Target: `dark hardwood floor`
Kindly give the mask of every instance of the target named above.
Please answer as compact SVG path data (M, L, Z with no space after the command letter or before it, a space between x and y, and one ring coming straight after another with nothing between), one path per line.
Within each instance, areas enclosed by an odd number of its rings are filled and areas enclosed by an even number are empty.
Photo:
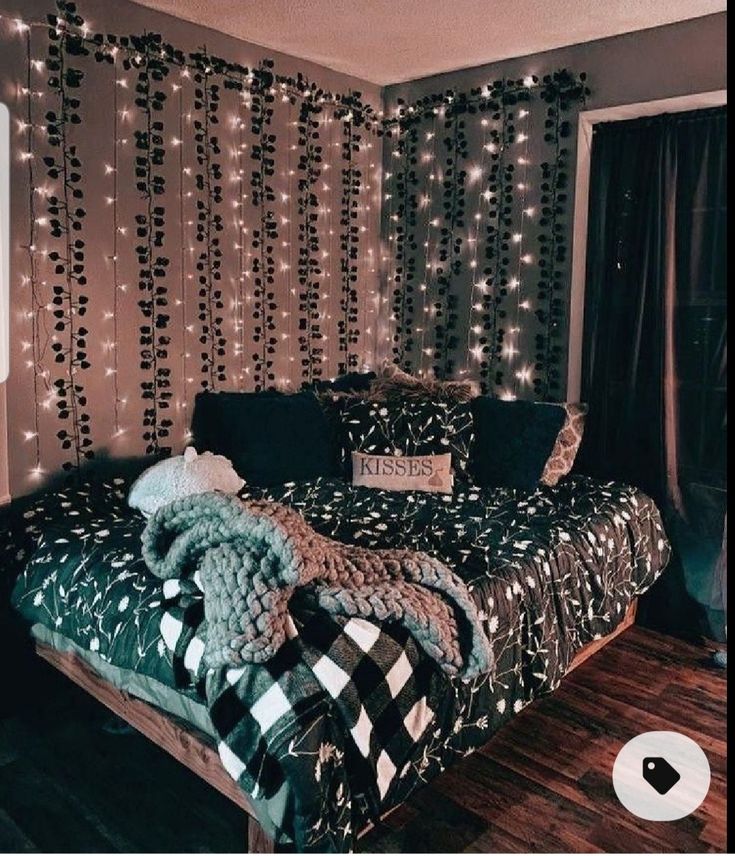
M634 627L578 668L555 694L527 708L482 749L442 775L360 841L361 852L608 852L726 852L726 673L709 667L707 650ZM69 682L49 671L42 673L49 686L39 697L48 699L0 721L0 847L1 851L121 852L242 852L245 846L244 822L240 810L139 734L111 735L101 729L107 712ZM651 730L674 730L694 738L706 752L713 772L710 793L696 812L678 822L649 823L630 814L617 801L611 783L611 769L619 748L634 735Z

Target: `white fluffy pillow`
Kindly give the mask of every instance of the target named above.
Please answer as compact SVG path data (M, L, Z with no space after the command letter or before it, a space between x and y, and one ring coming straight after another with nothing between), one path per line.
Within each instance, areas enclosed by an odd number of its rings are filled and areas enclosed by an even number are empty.
M231 463L226 457L206 452L199 455L193 447L187 447L183 455L162 460L146 470L136 479L129 492L128 503L132 508L140 510L147 518L160 507L184 496L211 491L218 491L229 494L236 494L245 483L233 468Z

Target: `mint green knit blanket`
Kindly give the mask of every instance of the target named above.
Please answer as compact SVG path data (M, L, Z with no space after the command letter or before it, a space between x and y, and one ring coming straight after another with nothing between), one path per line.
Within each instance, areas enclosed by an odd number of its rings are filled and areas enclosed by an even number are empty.
M464 583L448 567L424 553L398 549L374 550L343 544L316 533L295 510L269 501L242 501L236 497L212 492L184 497L160 508L150 519L142 536L144 560L153 574L163 579L192 578L203 592L206 627L204 662L208 667L264 662L273 656L285 641L289 600L297 587L307 587L319 607L333 615L402 623L426 653L450 675L469 679L493 670L492 652L475 604Z

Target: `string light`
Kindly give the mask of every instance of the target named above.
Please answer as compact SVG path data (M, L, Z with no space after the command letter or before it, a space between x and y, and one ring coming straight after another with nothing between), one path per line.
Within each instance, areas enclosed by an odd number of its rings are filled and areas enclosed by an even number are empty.
M25 134L26 149L21 154L21 159L27 166L28 205L29 223L26 251L28 263L28 275L22 280L29 290L31 305L30 315L31 327L31 341L23 344L23 350L31 352L30 368L32 369L33 399L33 430L26 433L26 440L34 439L33 452L34 466L32 472L40 470L40 425L39 400L42 384L48 392L48 383L46 377L40 370L45 348L40 341L42 308L40 304L36 246L38 227L47 225L47 218L40 218L36 216L33 188L35 184L35 167L33 155L34 139L34 121L32 92L32 71L35 67L32 58L32 37L30 27L18 27L16 22L16 31L25 33L26 64L26 95L25 102L26 114L22 130Z
M524 246L530 220L536 216L537 206L527 201L534 189L529 178L532 165L529 152L531 110L524 104L507 112L506 105L530 100L530 90L540 86L534 74L519 80L494 83L466 95L446 94L440 104L431 103L435 96L413 105L400 105L393 110L390 126L394 148L386 154L396 164L402 155L400 143L418 113L420 120L451 118L458 99L465 124L470 125L475 112L483 143L477 145L478 156L493 158L493 179L485 182L486 169L478 162L466 168L468 186L481 182L476 209L467 213L465 228L459 232L459 255L457 269L459 275L472 275L468 304L467 353L471 364L458 373L474 373L479 361L481 374L499 385L499 390L516 395L502 379L502 365L489 369L493 361L506 364L530 349L519 346L525 328L531 331L537 322L532 302L524 292L523 272L536 265L535 254ZM419 185L412 188L415 209L422 213L427 231L425 239L416 241L412 262L425 272L425 280L415 287L421 318L433 319L442 308L434 296L433 279L439 272L444 281L453 255L438 253L429 237L433 229L444 228L457 235L446 214L438 216L432 211L432 187L439 187L443 199L448 186L451 194L461 182L453 175L447 185L427 145L417 156L420 180L427 183L425 193ZM540 101L557 105L548 115L554 116L585 96L584 75L578 79L564 71L545 77ZM393 206L397 181L391 174L400 172L396 168L385 175L384 200L389 228L385 239L389 248L384 260L395 257L399 237L405 234L404 215ZM488 235L499 242L497 250L485 268L486 279L478 278L478 247L487 246L489 236L483 241L476 232L476 226L502 210L502 218ZM414 328L419 341L418 373L425 374L425 357L436 353L425 340L432 324L422 323ZM534 362L530 362L508 373L509 380L525 386L533 382ZM544 141L558 147L559 129L544 134ZM433 139L433 131L427 126L420 128L422 143ZM455 158L472 156L458 146L452 151ZM543 220L533 228L549 234L548 224ZM472 313L478 313L490 323L475 323ZM389 323L398 323L395 312L388 312ZM498 322L498 307L502 306L502 328ZM482 348L482 358L477 361L478 345ZM390 270L388 281L393 282L394 274ZM541 265L541 276L549 276ZM549 335L543 337L548 349ZM472 103L477 109L466 109ZM515 128L523 120L526 124Z
M417 315L421 315L420 309L427 309L425 315L430 316L434 312L432 290L437 270L442 266L437 254L435 236L444 221L432 208L442 203L441 197L432 200L432 187L441 186L444 177L436 162L435 131L421 129L422 146L424 139L428 148L422 154L421 180L425 183L425 192L418 195L421 217L420 222L426 233L417 237L417 245L424 248L427 265L426 280L416 284L416 301L425 305L417 307ZM246 261L253 257L247 242L240 236L247 234L246 218L242 212L242 203L232 205L238 220L233 220L233 228L239 236L232 243L233 248L230 252L237 255L236 270L232 278L234 299L233 312L230 321L237 334L237 341L229 346L240 360L247 351L243 338L245 326L245 305L252 307L252 290L245 293L242 300L240 289L249 279L252 283L253 273L252 265L243 264L243 253ZM319 318L324 326L337 315L335 309L337 296L328 284L336 273L339 256L333 245L335 230L331 228L334 193L339 191L333 180L320 183L319 191L322 198L318 206L319 230L329 238L329 250L324 244L320 250L324 260L323 272L320 276ZM476 231L483 222L487 206L491 204L492 195L483 184L485 177L484 167L480 164L473 164L468 170L469 182L478 184L478 210L468 212L467 225L456 232L463 237L462 262L463 268L470 271L482 266L477 257L483 243ZM392 317L387 296L375 288L368 287L359 289L360 308L358 313L363 320L363 336L370 330L370 343L375 357L375 347L379 344L382 330L379 325ZM377 274L376 267L381 264L381 253L369 244L374 238L369 232L378 222L370 215L367 190L360 190L358 205L359 218L366 218L359 223L358 230L361 239L360 266L360 283L373 283ZM184 214L184 202L195 195L183 185L184 177L191 174L191 170L180 162L181 189L180 200L182 214L180 218L182 230L180 293L175 305L184 312L186 307L185 286L192 278L185 265L196 248L189 245L190 237L182 232L186 226L194 222ZM292 266L287 259L297 245L293 240L293 235L288 242L273 242L277 249L274 259L274 267L277 273L279 286L287 284L283 291L290 301L293 292L289 279ZM321 343L331 343L324 346L323 363L329 367L338 340L328 331L321 339ZM42 236L34 237L27 242L30 253L37 261L47 252ZM371 142L360 149L377 178L373 178L374 193L380 194L379 166L370 161L369 149ZM278 96L279 103L293 103L286 95L291 91L285 82L279 81L268 89ZM478 296L485 293L491 293L478 270L472 281L472 288ZM167 140L178 153L186 145L183 130L174 136L166 133ZM243 172L241 167L225 176L225 181L241 189ZM39 97L40 92L29 80L22 89L29 103ZM278 217L279 227L290 232L294 227L287 210ZM283 362L292 363L294 355L289 353L275 372L275 376L280 384L288 379L282 368ZM189 68L181 68L181 82L172 84L169 90L179 95L184 81L190 75ZM499 152L494 143L488 143L478 153L478 158L489 157ZM135 112L126 107L118 112L120 122L135 120ZM509 277L506 287L520 294L522 282L518 277ZM113 189L112 195L102 199L110 208L111 213L117 205L118 190ZM444 105L428 110L434 121L444 119ZM530 252L518 253L519 264L530 265L535 261ZM518 232L512 231L512 243L520 248L524 231L522 226ZM474 322L468 329L472 335L478 338L482 336L483 326ZM117 181L118 164L114 162L108 165L112 169L107 174L114 185ZM34 229L41 230L48 229L48 218L35 218ZM249 109L251 94L250 90L241 92L243 109ZM125 236L126 226L113 226L113 244L117 241L117 235ZM287 327L285 331L281 327L277 335L280 341L291 341L292 337ZM416 336L426 337L426 331L431 329L429 324L416 325ZM324 116L324 126L339 127L335 115ZM492 127L493 123L485 114L477 118L483 129ZM515 190L525 193L528 188L528 178L524 175ZM523 217L533 217L534 206L523 204ZM422 342L421 354L430 358L433 354L433 349ZM232 131L233 139L241 133L244 123L241 119ZM519 167L528 167L527 157L522 155L514 160ZM520 144L527 143L527 132L525 128L515 139ZM25 161L33 162L33 151L25 151L19 156ZM43 72L44 66L40 61L32 60L30 68ZM471 297L467 304L476 312L482 304ZM283 173L284 179L290 182L296 172L290 168ZM525 297L517 305L525 311L530 309L530 303ZM120 254L115 245L110 259L117 265ZM392 195L390 185L385 186L386 205L391 202ZM296 318L287 308L285 316L279 307L278 316L286 321L287 317ZM191 382L196 382L183 364L181 374ZM517 356L515 345L510 344L505 353L509 356ZM526 383L518 374L531 363L516 369L516 380ZM110 376L116 378L118 373L115 364L110 364ZM36 188L31 192L48 195L49 188ZM241 75L243 80L255 81L255 75L251 73ZM339 150L333 138L324 148ZM335 164L327 160L323 164L324 174ZM53 398L48 405L41 395L41 405L45 410L52 406ZM330 96L320 95L320 101L324 104L330 104ZM127 90L123 78L117 88L121 93ZM414 115L419 112L417 107L409 105L408 113ZM536 84L532 79L524 79L524 84L530 88ZM184 361L189 353L189 347L184 345L182 352ZM205 68L210 73L218 73L213 64ZM517 114L521 119L527 115L527 111L519 110ZM114 347L109 350L115 360L118 348ZM128 139L122 136L118 144L125 145ZM450 96L445 102L451 106L455 99ZM125 293L125 283L120 283L120 293ZM245 366L241 374L250 374L249 367ZM515 325L508 328L509 332L521 329ZM473 343L473 359L479 343ZM145 58L139 53L135 60L141 62ZM121 50L121 55L130 56L130 51ZM24 133L29 129L19 126L19 132ZM186 330L192 325L184 323L181 329ZM347 122L354 118L354 114L350 111ZM322 129L322 136L327 137L329 132ZM117 306L112 317L118 318ZM282 204L287 207L287 199L282 198ZM380 205L380 200L376 198L372 203ZM111 321L106 310L103 317ZM86 26L83 31L88 37L89 31ZM245 193L240 193L241 200L246 198ZM116 47L110 51L114 54L118 53ZM368 358L368 347L363 352ZM514 249L513 254L514 264L516 257ZM367 364L369 359L364 358L363 362ZM185 116L180 108L179 115Z
M113 335L115 346L112 350L113 364L112 368L113 382L113 412L114 432L115 436L120 436L120 400L118 362L118 354L119 318L120 314L119 299L119 253L118 244L119 236L125 234L121 230L119 219L118 201L119 193L118 169L119 159L119 130L118 89L127 87L127 81L119 76L118 66L116 62L115 67L115 77L112 96L113 121L112 138L113 162L110 170L105 173L111 175L113 184L111 200L112 206L112 277L113 299L112 319L113 325Z

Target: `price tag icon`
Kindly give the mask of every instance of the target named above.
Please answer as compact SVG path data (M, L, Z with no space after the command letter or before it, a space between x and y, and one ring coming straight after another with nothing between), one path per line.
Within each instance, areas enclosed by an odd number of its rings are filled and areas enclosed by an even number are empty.
M644 780L660 794L663 795L667 794L681 778L679 773L664 757L647 757L643 759L642 768L642 773Z
M612 777L614 790L622 805L632 814L642 819L654 821L676 821L696 811L708 794L711 777L709 763L705 754L695 741L680 733L668 731L654 731L638 734L622 746L613 764Z

